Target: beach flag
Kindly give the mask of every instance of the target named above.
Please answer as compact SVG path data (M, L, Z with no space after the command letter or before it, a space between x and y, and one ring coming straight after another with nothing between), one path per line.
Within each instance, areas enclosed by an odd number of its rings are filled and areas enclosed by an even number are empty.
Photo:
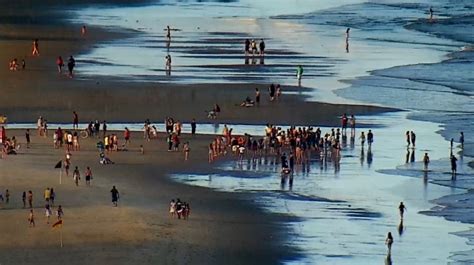
M53 224L52 227L53 228L61 228L63 223L63 221L61 220L59 220Z
M57 163L54 168L56 169L57 168L62 168L62 160L61 160L58 162Z

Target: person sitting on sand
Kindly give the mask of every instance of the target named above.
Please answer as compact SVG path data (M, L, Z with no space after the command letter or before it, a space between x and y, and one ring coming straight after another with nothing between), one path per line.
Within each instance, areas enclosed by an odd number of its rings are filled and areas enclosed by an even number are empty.
M104 152L100 153L100 156L99 163L103 165L111 164L115 164L114 163L111 159L110 161L110 158L106 157L104 153L102 153Z
M17 58L15 58L9 62L9 70L12 71L17 71L18 69L18 65Z
M247 96L245 100L239 105L242 107L252 107L254 106L254 102L255 101L251 100L251 98Z

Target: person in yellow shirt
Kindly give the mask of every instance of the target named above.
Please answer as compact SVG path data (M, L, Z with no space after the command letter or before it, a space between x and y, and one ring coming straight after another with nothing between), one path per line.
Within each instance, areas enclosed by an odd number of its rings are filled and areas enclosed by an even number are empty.
M46 202L50 202L49 201L51 197L51 191L49 187L47 187L44 192L44 197Z

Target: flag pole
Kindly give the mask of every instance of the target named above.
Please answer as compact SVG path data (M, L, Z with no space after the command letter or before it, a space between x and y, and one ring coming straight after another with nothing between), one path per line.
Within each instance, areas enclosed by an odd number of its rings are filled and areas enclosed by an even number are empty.
M62 227L58 230L60 230L60 247L63 248L63 244L62 231Z

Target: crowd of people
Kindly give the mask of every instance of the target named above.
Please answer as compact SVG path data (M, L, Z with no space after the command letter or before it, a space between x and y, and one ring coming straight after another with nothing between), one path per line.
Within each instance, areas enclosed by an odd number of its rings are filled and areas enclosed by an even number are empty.
M173 198L170 202L169 211L170 216L173 218L183 219L186 220L189 218L190 212L190 207L189 203L185 202L182 202L178 197L175 201Z

